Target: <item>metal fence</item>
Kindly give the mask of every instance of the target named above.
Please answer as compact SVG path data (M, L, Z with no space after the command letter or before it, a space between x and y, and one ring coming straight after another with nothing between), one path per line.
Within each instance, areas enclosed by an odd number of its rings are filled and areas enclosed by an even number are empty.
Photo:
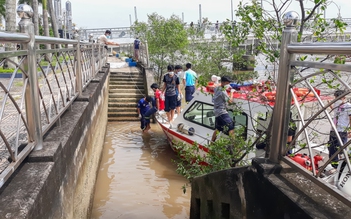
M294 26L297 19L297 15L293 13L287 13L285 20L286 27L283 32L281 48L276 102L273 113L273 120L271 146L269 157L271 161L276 162L283 161L296 169L306 176L311 180L347 205L351 207L351 195L347 191L351 185L344 181L346 176L350 174L351 167L350 163L348 150L351 143L350 137L346 143L339 134L333 121L333 115L339 107L335 107L336 102L345 97L351 93L351 63L345 62L344 58L351 55L351 43L340 42L332 43L295 43L297 39L297 32ZM292 142L303 142L304 146L300 145L300 150L307 151L308 160L311 164L305 163L309 168L304 167L291 159L286 153L287 136L292 107L295 108L296 116L296 121L300 126ZM302 109L304 104L295 93L293 89L297 87L303 87L307 88L314 98L315 104L309 109L312 112L306 118L306 113ZM331 131L335 132L340 146L337 152L329 156L328 149L330 146L329 136ZM328 166L329 167L335 157L338 157L339 168L333 170L330 175L325 175ZM318 151L326 154L325 160L323 164L319 165L313 156L318 152L317 148L322 150ZM334 99L333 95L336 89L343 89L345 92L338 98ZM332 98L323 99L322 94ZM321 94L316 91L320 90Z
M107 50L100 45L96 44L82 43L78 40L70 40L58 38L38 36L34 36L34 27L29 16L22 14L19 25L21 33L12 33L0 32L0 42L9 47L17 47L17 50L0 52L0 68L9 71L9 78L0 78L0 85L0 184L0 188L33 149L38 150L42 149L43 136L69 107L77 97L83 91L99 70L107 62ZM29 13L32 8L24 8L24 12Z

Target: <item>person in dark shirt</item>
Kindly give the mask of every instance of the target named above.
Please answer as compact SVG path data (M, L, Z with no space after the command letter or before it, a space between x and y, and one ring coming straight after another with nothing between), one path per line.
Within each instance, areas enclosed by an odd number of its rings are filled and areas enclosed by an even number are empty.
M137 105L137 109L139 116L141 125L140 126L140 127L143 131L143 133L146 128L150 126L150 119L148 124L148 122L145 118L145 114L150 108L150 103L152 102L152 98L150 96L146 96L148 97L141 98L138 103Z
M134 57L137 63L139 60L139 50L141 42L137 36L136 39L134 41Z
M169 64L167 68L168 72L168 73L164 75L164 76L163 80L164 84L162 91L165 95L165 112L167 113L167 117L170 124L170 128L174 127L173 126L172 124L174 117L177 99L177 89L180 90L179 84L179 78L174 73L174 66Z

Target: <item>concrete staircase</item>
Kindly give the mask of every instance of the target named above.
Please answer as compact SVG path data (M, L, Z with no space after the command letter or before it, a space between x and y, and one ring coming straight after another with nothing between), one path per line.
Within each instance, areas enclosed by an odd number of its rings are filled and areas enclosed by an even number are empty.
M108 117L108 121L139 121L137 110L137 104L140 99L144 96L144 81L143 76L140 72L126 71L124 72L110 72L109 89Z

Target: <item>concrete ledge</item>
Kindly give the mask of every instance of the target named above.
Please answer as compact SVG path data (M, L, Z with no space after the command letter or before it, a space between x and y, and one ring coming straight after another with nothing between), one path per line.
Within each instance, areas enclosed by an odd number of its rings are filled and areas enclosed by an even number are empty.
M290 175L292 171L290 169L285 173L285 166L273 164L266 159L254 159L252 166L229 169L212 173L195 178L192 182L191 207L190 214L190 219L205 218L253 218L257 219L272 218L326 218L340 219L347 218L351 218L351 209L333 198L325 192L312 189L318 186L310 182L306 183L312 185L304 187L297 187L305 183L297 182L295 184L293 179L287 177L286 174ZM306 181L306 179L294 176L298 181Z
M14 177L11 182L1 194L0 205L0 218L39 218L38 215L44 216L42 218L50 218L50 213L45 213L52 208L53 199L49 196L45 196L44 194L55 194L53 191L57 189L49 185L53 176L51 173L54 163L50 162L45 163L28 163L24 164Z

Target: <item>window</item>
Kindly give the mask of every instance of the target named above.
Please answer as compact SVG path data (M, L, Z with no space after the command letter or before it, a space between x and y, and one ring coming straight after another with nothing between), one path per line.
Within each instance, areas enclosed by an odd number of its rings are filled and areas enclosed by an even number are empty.
M184 114L184 119L189 121L206 127L214 130L215 128L215 116L213 110L213 105L197 101L195 101L192 105Z
M247 131L248 121L247 117L248 118L247 114L243 112L243 113L236 115L233 116L234 125L234 129L236 130L239 129L243 129L243 133L242 136L246 141L247 137L247 135L248 129Z

